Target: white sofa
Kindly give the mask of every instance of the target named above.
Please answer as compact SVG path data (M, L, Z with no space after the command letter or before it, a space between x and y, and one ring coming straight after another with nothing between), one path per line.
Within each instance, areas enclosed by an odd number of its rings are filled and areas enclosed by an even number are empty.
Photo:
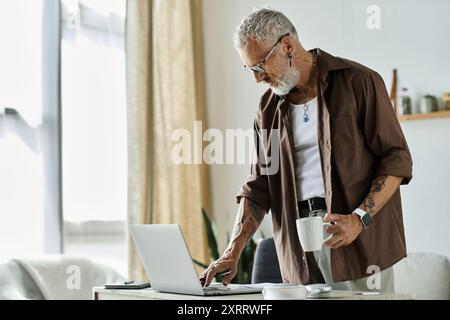
M450 263L448 258L442 255L430 253L409 253L408 257L394 265L395 291L401 293L410 293L414 294L416 299L420 300L424 299L426 300L430 299L437 300L450 299Z
M19 300L28 299L39 300L43 299L50 300L87 300L92 299L92 287L97 286L101 286L107 283L124 282L124 277L111 268L103 264L90 259L60 255L51 255L36 258L20 259L13 259L0 265L0 300Z

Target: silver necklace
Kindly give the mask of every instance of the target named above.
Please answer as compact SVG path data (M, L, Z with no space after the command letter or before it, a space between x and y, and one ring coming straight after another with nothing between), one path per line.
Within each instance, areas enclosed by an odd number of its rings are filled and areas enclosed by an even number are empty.
M314 53L313 55L313 61L311 71L310 79L308 79L308 82L305 94L305 98L306 100L307 94L309 92L310 86L311 78L313 78L312 74L313 74L316 64L316 57ZM309 116L307 112L308 112L309 107L307 102L305 101L304 108L304 112L303 119L304 123L308 122L309 120Z
M304 105L304 112L303 119L305 123L309 121L309 117L307 113L308 109L308 106L306 102Z

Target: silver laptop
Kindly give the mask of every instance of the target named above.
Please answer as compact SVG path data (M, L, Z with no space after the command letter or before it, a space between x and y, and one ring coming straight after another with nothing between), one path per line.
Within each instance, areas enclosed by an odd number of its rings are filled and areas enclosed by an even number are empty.
M212 284L208 287L202 287L201 283L198 277L182 232L178 224L144 224L140 225L130 225L130 229L140 257L146 272L150 280L152 289L164 292L197 295L222 295L239 294L258 293L262 291L262 288L249 285L241 285L231 284L227 286L220 284Z

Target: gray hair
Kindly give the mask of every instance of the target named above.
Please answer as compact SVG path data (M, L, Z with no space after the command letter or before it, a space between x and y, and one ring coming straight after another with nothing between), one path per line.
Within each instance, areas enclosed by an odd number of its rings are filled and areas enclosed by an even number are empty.
M234 42L236 49L240 50L245 46L249 38L253 39L264 46L271 46L275 44L279 37L287 33L298 39L297 31L294 26L290 21L283 13L267 8L255 8L253 13L244 18L236 31L234 37Z

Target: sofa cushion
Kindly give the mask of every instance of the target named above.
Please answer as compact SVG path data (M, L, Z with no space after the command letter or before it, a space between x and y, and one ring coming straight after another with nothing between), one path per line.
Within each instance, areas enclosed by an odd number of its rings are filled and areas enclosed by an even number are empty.
M0 300L40 300L44 298L40 290L30 275L15 261L9 261L0 265Z
M395 291L401 293L410 293L414 294L416 299L450 299L450 263L448 258L442 255L431 253L410 253L406 258L394 265L395 283Z
M14 259L0 265L0 299L12 299L16 300L27 299L45 299L54 300L62 299L77 300L92 299L92 287L97 286L101 286L107 283L121 282L125 279L121 275L111 268L101 263L88 259L80 257L71 257L63 255L48 255L35 258L19 259Z

